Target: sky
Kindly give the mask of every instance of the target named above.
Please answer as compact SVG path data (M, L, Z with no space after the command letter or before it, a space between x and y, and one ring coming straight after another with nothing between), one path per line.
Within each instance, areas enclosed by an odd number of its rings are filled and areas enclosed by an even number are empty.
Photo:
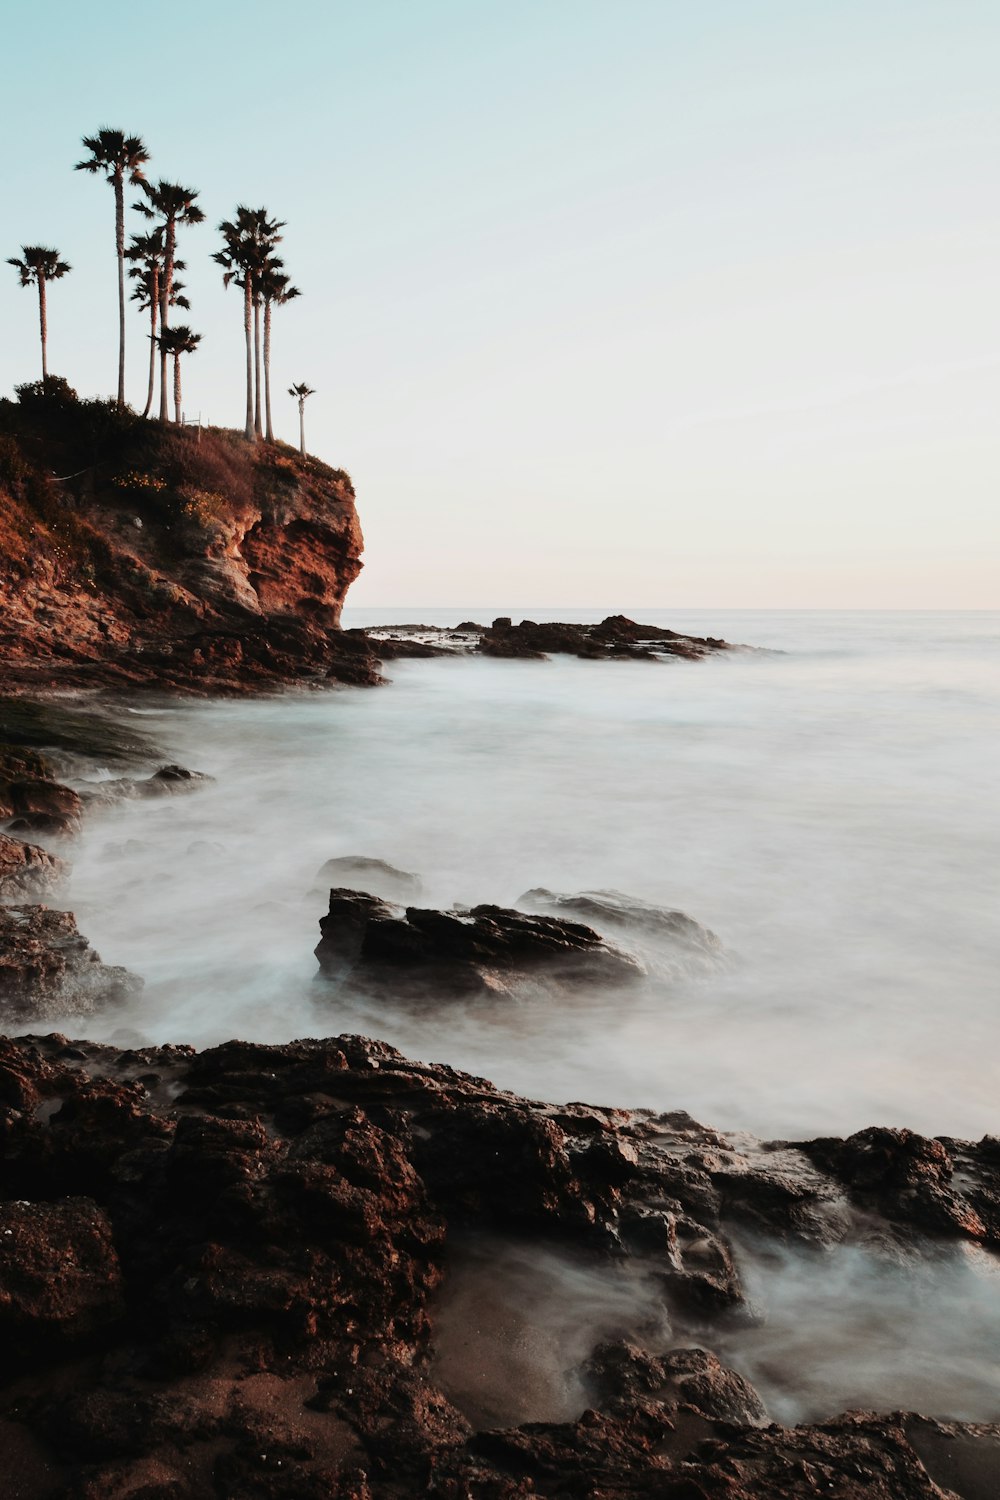
M82 137L107 124L145 138L152 172L197 188L208 219L180 243L200 350L185 363L185 411L213 424L243 425L242 305L212 261L218 223L244 201L288 221L282 251L303 297L275 315L273 362L278 435L297 440L297 412L286 386L308 381L308 446L352 475L367 543L365 572L350 594L352 605L643 608L987 608L1000 606L1000 90L1000 10L994 0L373 0L304 0L280 11L257 0L178 0L165 12L112 0L56 0L5 15L4 260L26 242L55 244L74 270L49 293L50 367L87 395L114 393L118 373L113 194L100 178L72 171ZM37 304L0 263L0 394L38 375ZM138 312L129 330L129 396L142 408L147 344Z

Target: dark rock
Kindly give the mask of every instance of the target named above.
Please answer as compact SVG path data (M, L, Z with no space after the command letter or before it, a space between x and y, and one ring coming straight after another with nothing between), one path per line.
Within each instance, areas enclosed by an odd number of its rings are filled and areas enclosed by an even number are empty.
M539 973L577 982L617 982L636 979L642 972L640 964L628 954L608 944L589 927L552 917L526 915L516 911L482 904L463 914L407 907L405 912L365 892L332 888L328 915L320 920L321 940L315 951L325 978L409 992L508 994L520 982Z
M486 655L498 657L537 658L552 654L569 654L586 658L654 660L665 655L697 659L715 651L729 649L728 644L720 639L688 636L661 627L641 625L621 615L608 617L598 625L523 620L515 626L509 617L498 617L481 637L478 649Z
M87 1198L69 1197L57 1203L0 1203L0 1320L6 1355L31 1363L107 1327L123 1315L122 1280L109 1221L99 1206Z
M1000 1185L1000 1143L877 1141L869 1152L849 1142L771 1146L706 1130L687 1116L532 1103L448 1067L410 1062L387 1044L353 1035L277 1046L234 1042L197 1054L186 1048L119 1049L52 1036L0 1041L0 1322L13 1356L0 1364L0 1441L21 1500L227 1496L227 1500L406 1500L425 1494L483 1500L799 1500L822 1494L837 1500L993 1500L1000 1427L868 1413L790 1429L769 1425L753 1389L709 1352L712 1330L726 1328L741 1297L729 1226L750 1219L774 1235L823 1243L823 1221L848 1192L865 1195L860 1233L909 1223L914 1248L923 1233L910 1221L906 1182L930 1176L984 1197ZM525 1246L561 1244L593 1272L624 1261L647 1283L666 1277L675 1332L703 1347L651 1350L618 1341L599 1347L588 1364L598 1409L567 1422L529 1422L506 1431L476 1432L436 1385L431 1350L437 1294L463 1235L482 1240L484 1230ZM969 1237L971 1225L957 1217L929 1236Z
M123 968L104 965L84 937L79 934L72 913L49 909L41 905L0 906L0 1022L15 1024L71 1014L85 1017L96 1010L133 1000L141 992L142 981Z
M328 860L317 872L316 879L325 887L347 888L368 891L384 900L406 902L420 895L421 881L417 875L402 871L381 859L359 856L341 856Z

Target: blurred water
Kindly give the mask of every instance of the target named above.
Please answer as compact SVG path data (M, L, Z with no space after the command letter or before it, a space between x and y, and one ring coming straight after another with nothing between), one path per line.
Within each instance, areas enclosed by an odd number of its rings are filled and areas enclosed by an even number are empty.
M146 975L146 997L126 1024L150 1039L207 1042L234 1035L268 1039L362 1029L417 1055L467 1068L536 1097L684 1109L712 1124L774 1135L840 1134L876 1121L971 1137L1000 1128L997 897L1000 614L716 613L659 610L636 617L771 648L692 663L448 660L390 663L390 688L296 693L254 701L143 705L146 726L179 761L218 778L209 788L164 802L128 804L90 819L76 862L69 903L102 956ZM327 857L352 853L379 856L424 877L427 904L512 900L533 885L565 890L610 886L679 908L716 931L735 960L729 973L636 993L420 1013L362 1004L315 984L312 951L324 902L313 876ZM496 611L349 611L344 624L487 619Z

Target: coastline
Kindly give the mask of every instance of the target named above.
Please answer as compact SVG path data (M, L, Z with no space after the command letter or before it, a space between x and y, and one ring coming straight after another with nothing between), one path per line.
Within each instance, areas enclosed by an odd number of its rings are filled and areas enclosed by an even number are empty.
M1000 1242L1000 1161L993 1140L975 1144L883 1128L794 1146L717 1133L684 1115L534 1103L443 1065L413 1064L385 1044L349 1036L283 1046L118 1047L31 1036L5 1043L6 1152L13 1193L38 1205L6 1208L21 1270L5 1273L17 1292L7 1306L26 1371L18 1387L15 1447L31 1432L24 1495L133 1493L152 1463L198 1496L205 1462L233 1497L260 1493L400 1498L415 1493L592 1494L596 1482L610 1495L800 1496L803 1472L822 1472L834 1495L937 1496L949 1482L968 1500L985 1500L1000 1436L995 1426L920 1416L841 1415L792 1427L771 1424L759 1394L726 1364L741 1322L755 1317L740 1275L743 1233L821 1253L810 1274L823 1278L832 1247L864 1247L902 1269L950 1244L989 1247ZM570 1372L587 1410L548 1422L527 1404L516 1427L483 1425L483 1411L513 1395L503 1369L485 1397L463 1358L442 1365L434 1328L447 1325L449 1280L475 1303L504 1292L490 1275L498 1240L532 1257L562 1245L590 1275L654 1277L661 1327L618 1310L630 1338L597 1340ZM135 797L155 773L156 746L128 738L117 750ZM171 797L198 787L184 776L164 781ZM488 1234L485 1270L465 1247ZM73 1295L53 1303L53 1287L69 1273ZM116 712L105 703L96 717L112 726ZM82 1362L89 1394L76 1395ZM498 1359L488 1342L477 1358Z

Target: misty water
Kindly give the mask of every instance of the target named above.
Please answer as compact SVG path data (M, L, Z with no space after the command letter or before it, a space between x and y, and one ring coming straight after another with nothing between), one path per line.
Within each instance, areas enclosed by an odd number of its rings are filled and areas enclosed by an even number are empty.
M1000 615L656 612L638 617L763 648L691 662L446 659L389 663L390 686L217 702L136 702L128 709L173 759L216 778L193 794L94 812L76 855L68 903L103 958L144 975L147 989L135 1009L87 1022L95 1039L214 1042L234 1036L268 1041L352 1031L382 1037L413 1057L450 1063L534 1098L684 1110L713 1126L788 1138L847 1133L876 1122L971 1138L1000 1130L997 881ZM380 857L424 880L423 905L513 901L534 885L567 892L608 887L683 911L718 934L728 959L719 970L620 990L435 1007L373 1002L317 981L313 951L326 898L315 877L325 859L353 854ZM765 1326L724 1351L782 1416L821 1415L861 1402L988 1418L1000 1411L1000 1380L991 1351L1000 1332L1000 1284L990 1257L938 1261L907 1281L864 1251L844 1251L833 1270L780 1264L769 1251L745 1251L743 1272L771 1313ZM407 612L402 618L446 625L497 611ZM574 1347L546 1358L572 1393ZM354 612L347 624L387 623L401 612ZM606 1331L604 1296L596 1297L593 1327ZM588 1318L578 1294L568 1324ZM563 1399L549 1390L534 1414Z
M427 660L390 663L391 686L210 703L142 704L140 722L177 761L217 778L195 794L92 814L76 859L69 904L102 956L146 976L146 995L132 1015L107 1017L108 1035L127 1027L152 1040L278 1039L364 1029L423 1059L447 1061L533 1097L683 1109L712 1125L794 1138L885 1123L974 1138L998 1128L1000 925L997 921L1000 616L979 614L670 614L658 619L774 649L685 662ZM536 885L564 891L609 887L681 910L718 933L730 960L725 972L632 993L578 996L573 1002L420 1010L365 1005L316 983L313 950L325 901L314 876L325 859L345 853L378 856L423 878L425 904L509 902Z

